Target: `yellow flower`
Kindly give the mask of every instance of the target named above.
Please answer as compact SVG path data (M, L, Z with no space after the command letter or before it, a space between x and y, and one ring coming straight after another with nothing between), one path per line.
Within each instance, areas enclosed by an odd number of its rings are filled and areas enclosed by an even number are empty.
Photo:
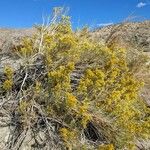
M7 91L11 89L13 84L13 81L9 79L7 80L5 80L3 84L3 89Z
M95 72L96 76L100 79L104 79L105 75L102 70L98 69L96 69Z
M77 100L75 96L73 94L69 93L67 93L67 97L66 101L67 105L71 108L75 108L77 104Z
M62 137L64 141L67 141L68 137L68 133L69 133L68 129L64 128L61 128L60 131Z
M95 74L93 73L94 72L89 69L87 69L86 74L87 77L91 78L95 76Z
M83 102L79 108L79 112L81 115L87 112L87 111L89 107L89 103L87 102Z
M82 119L81 123L84 129L85 127L86 129L87 124L92 118L90 114L88 113L84 113L83 117L82 115Z
M74 62L69 62L67 65L67 69L68 67L69 71L73 71L75 66L74 67Z
M76 143L76 139L77 135L75 131L67 129L68 128L62 128L58 131L60 131L60 134L62 138L63 139L66 146L68 148L71 150L72 148L72 144L73 146L75 141Z
M11 79L13 76L13 69L11 67L7 66L4 68L4 74L8 77L6 78Z
M105 83L104 80L97 80L95 84L95 87L98 88L104 86Z
M113 78L117 77L118 74L119 76L120 70L116 68L114 68L111 73L111 77Z
M111 94L111 96L112 100L119 99L120 99L121 95L121 92L119 91L113 91Z

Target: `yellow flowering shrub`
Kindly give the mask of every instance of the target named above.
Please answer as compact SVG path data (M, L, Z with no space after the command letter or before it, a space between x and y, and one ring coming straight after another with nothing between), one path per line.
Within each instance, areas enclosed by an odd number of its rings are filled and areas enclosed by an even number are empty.
M23 41L23 47L17 50L21 58L28 58L28 63L24 66L30 70L28 73L34 69L32 84L21 93L25 99L22 99L18 105L18 113L28 119L29 124L28 125L38 120L41 116L47 118L45 122L50 120L51 133L55 129L56 130L54 135L61 139L63 143L63 148L72 150L79 149L83 147L87 147L87 149L109 150L120 149L128 149L132 146L136 145L137 138L150 138L150 126L149 111L144 102L140 97L139 94L142 83L136 79L130 71L126 62L126 51L120 48L103 46L96 41L90 39L87 31L85 28L76 32L73 31L68 17L62 16L58 21L49 25L48 30L38 27L38 32L33 39ZM91 145L92 138L86 137L85 131L87 131L89 122L95 126L93 133L95 131L98 138ZM5 69L8 80L5 81L3 86L6 91L13 85L10 81L12 74L11 70ZM40 73L35 77L36 72L39 68L41 67ZM90 132L86 134L92 134L91 137L95 134ZM42 32L42 39L39 38ZM102 142L106 143L98 146ZM22 123L26 124L25 119ZM37 63L41 63L39 67ZM35 70L33 66L37 67Z

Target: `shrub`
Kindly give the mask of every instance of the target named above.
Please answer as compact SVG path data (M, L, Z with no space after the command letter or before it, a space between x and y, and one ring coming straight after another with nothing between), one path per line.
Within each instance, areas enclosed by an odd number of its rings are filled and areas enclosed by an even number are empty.
M21 132L17 132L18 138L16 138L16 132L11 137L16 139L14 143L9 142L8 148L13 148L18 145L19 139L22 135L23 131L27 131L31 130L32 133L38 135L39 131L44 128L45 132L45 147L58 149L58 147L61 149L105 149L109 150L118 149L134 149L137 140L140 139L149 138L150 133L149 126L150 122L149 117L149 111L144 102L140 97L139 94L142 83L136 79L126 63L126 50L116 47L108 48L89 38L88 33L83 30L76 32L72 30L70 21L68 17L63 16L56 22L54 22L47 26L38 26L38 32L33 38L23 40L22 47L17 49L16 53L22 59L24 63L19 72L22 72L22 82L14 85L13 86L12 93L3 93L7 100L9 94L16 107L11 108L13 113L13 121L15 120L15 127ZM3 84L4 89L7 90L12 87L12 83L8 79L12 78L12 72L7 70L8 74ZM33 136L37 146L40 145L35 136ZM19 78L17 72L13 78Z

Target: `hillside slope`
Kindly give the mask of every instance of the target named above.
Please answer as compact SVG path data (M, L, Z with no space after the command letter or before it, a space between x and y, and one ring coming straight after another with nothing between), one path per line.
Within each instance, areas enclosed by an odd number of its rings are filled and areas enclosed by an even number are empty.
M145 21L143 22L130 22L113 25L112 25L105 27L97 29L96 30L92 32L92 36L98 40L105 42L109 42L112 40L123 44L124 45L131 46L134 48L138 48L136 49L142 50L146 52L150 52L150 21Z
M27 29L12 29L4 28L0 28L0 53L5 53L9 51L12 47L12 46L20 44L19 43L20 39L21 39L26 36L32 36L35 31L33 28Z

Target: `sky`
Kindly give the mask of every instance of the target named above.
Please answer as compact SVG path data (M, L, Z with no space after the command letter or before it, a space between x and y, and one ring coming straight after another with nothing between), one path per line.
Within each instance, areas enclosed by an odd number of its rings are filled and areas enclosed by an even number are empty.
M0 0L0 27L11 28L27 28L31 27L36 24L41 24L42 22L42 17L46 17L45 18L51 14L54 7L64 7L69 8L69 10L68 14L71 18L72 24L74 28L79 28L85 25L87 25L91 27L97 27L106 26L112 24L118 23L123 21L130 16L132 16L136 17L136 20L150 20L150 0Z

